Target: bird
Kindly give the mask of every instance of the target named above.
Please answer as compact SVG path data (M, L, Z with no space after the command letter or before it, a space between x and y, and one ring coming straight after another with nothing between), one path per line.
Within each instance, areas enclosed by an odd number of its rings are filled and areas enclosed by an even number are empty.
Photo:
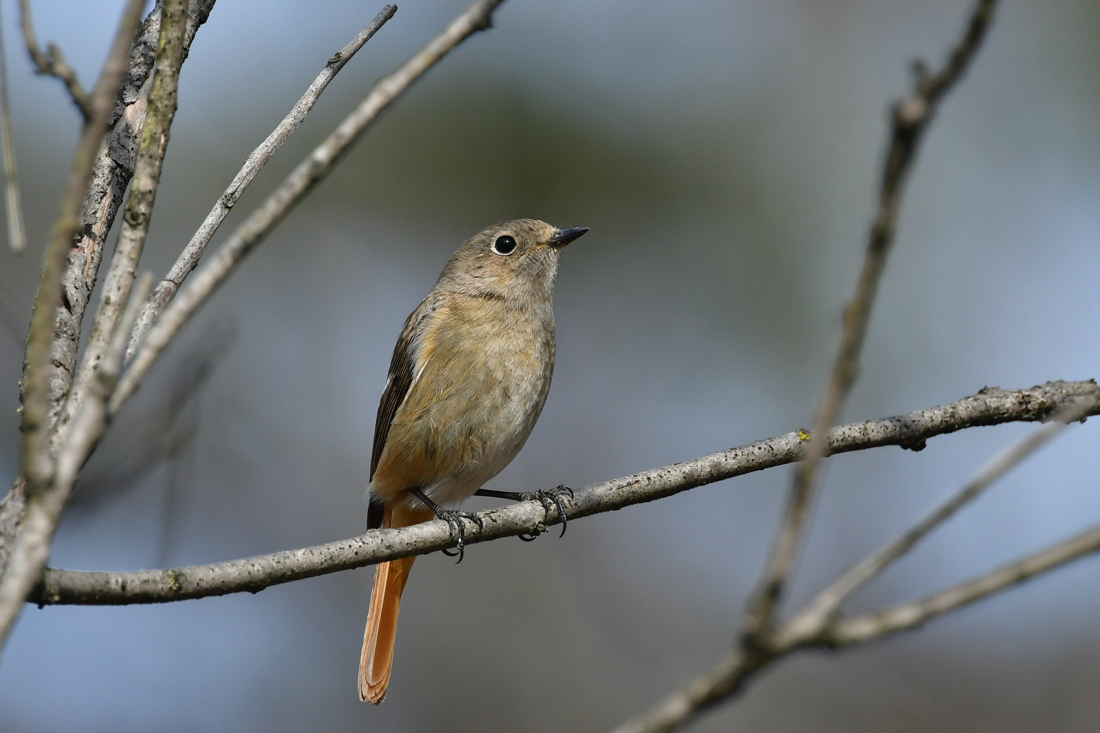
M552 298L562 249L588 231L587 226L561 229L535 219L516 219L493 224L467 240L448 261L435 285L407 319L395 346L377 414L369 476L368 529L404 527L438 518L447 522L461 562L464 545L464 519L480 524L478 516L450 508L475 494L515 500L539 499L547 511L553 502L564 522L563 493L573 494L564 486L532 493L493 491L481 488L513 460L528 438L546 402L554 367L556 343ZM399 602L415 556L376 564L359 670L359 696L362 701L380 705L386 695L391 675Z

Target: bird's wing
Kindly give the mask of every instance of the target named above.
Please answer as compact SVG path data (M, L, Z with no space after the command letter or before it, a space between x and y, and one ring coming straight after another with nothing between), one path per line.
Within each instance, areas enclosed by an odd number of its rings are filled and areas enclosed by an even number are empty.
M421 329L422 322L433 314L442 304L442 295L434 294L425 299L409 316L395 346L389 369L387 382L381 398L377 414L370 468L370 481L374 476L396 412L407 396L414 379L418 347L415 336ZM382 514L380 504L376 509L375 502L371 502L368 512L368 530L382 526Z

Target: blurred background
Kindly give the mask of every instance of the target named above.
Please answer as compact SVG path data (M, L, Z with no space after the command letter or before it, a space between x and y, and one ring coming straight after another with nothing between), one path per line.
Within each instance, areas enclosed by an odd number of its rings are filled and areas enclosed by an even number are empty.
M215 562L361 534L375 410L396 334L456 246L489 223L522 216L593 229L564 256L557 292L558 366L546 411L523 452L491 486L508 491L593 483L807 426L863 251L887 129L887 105L910 88L909 63L921 55L937 66L961 32L970 0L753 0L685 3L510 0L496 12L494 30L472 37L399 101L198 315L100 446L57 536L50 564L69 569L133 569ZM0 728L7 731L601 731L641 712L709 666L729 648L774 530L791 475L783 468L705 487L666 500L572 523L566 536L475 545L460 566L438 554L420 559L405 596L390 696L379 710L356 701L355 679L373 569L364 569L230 597L134 608L26 608L0 665ZM952 402L989 384L1010 388L1100 376L1100 85L1100 4L1006 2L972 70L946 101L916 162L846 422ZM740 699L706 715L692 730L1093 731L1100 727L1100 562L1093 557L902 637L840 655L801 654L758 677ZM252 149L281 118L321 68L380 8L382 4L220 1L195 41L181 78L180 103L143 268L161 276ZM1098 426L1089 421L1044 449L848 604L862 612L953 583L1090 526L1100 517ZM920 454L889 448L832 459L790 603L800 602L956 489L989 457L1032 426L1010 425L937 438ZM17 155L33 251L19 257L0 250L0 477L17 471L17 382L41 253L75 145L79 119L57 80L33 76L17 32L16 3L3 1ZM466 7L465 0L409 1L336 79L305 123L268 165L223 227L216 246L370 88ZM105 54L121 2L32 2L39 39L56 41L89 87Z

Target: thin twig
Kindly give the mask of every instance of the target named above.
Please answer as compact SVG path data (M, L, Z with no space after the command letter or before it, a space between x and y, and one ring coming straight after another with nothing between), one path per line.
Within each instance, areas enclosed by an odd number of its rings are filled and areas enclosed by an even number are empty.
M711 669L668 697L646 713L615 729L614 733L666 733L680 727L708 708L740 692L753 677L765 668L794 653L812 647L821 647L838 650L874 642L891 635L919 628L927 622L1100 551L1100 524L1071 538L985 574L917 600L855 618L830 620L810 636L797 635L782 629L772 647L751 649L738 648L729 652Z
M413 83L470 35L491 26L491 13L504 0L478 0L396 71L380 80L357 108L342 121L323 143L304 159L219 249L197 275L190 279L148 332L123 376L109 406L114 415L130 396L163 350L198 308L228 276L252 249L259 245L271 230L313 186L327 175L336 161L365 131L377 117Z
M130 292L148 231L172 123L176 111L179 72L183 62L183 42L187 21L187 0L166 0L162 3L160 32L152 86L129 194L117 242L103 289L103 294L84 353L57 426L60 433L66 431L80 411L91 382L115 334L119 320L130 299ZM63 442L66 436L58 435L57 442Z
M965 505L973 501L991 484L1062 432L1068 424L1081 418L1080 405L1071 405L1051 417L1051 421L1025 436L1001 452L979 470L965 486L907 531L858 563L813 598L784 627L783 634L802 637L821 627L835 615L843 602L855 591L877 576Z
M822 631L812 642L832 649L867 643L893 634L918 628L931 619L974 603L1075 560L1100 551L1100 524L1068 539L982 575L914 601L857 617L838 619Z
M20 254L25 250L27 237L24 224L14 147L12 139L10 106L8 90L8 79L6 63L6 47L3 40L4 26L0 10L0 143L2 147L5 181L5 197L9 245L13 253Z
M859 371L860 355L878 286L895 234L902 191L922 135L933 117L938 103L959 79L975 56L992 21L997 0L979 0L970 18L964 36L951 53L941 72L930 76L921 69L912 95L896 104L893 111L893 134L884 165L877 212L869 235L866 254L854 294L845 310L841 338L830 379L817 408L812 435L821 435L839 417ZM806 459L796 467L785 513L765 572L750 602L745 621L744 638L748 644L763 644L774 623L775 612L791 572L805 527L809 506L820 476L820 461L825 447L812 439Z
M762 650L751 650L736 648L727 652L712 668L695 679L688 685L669 696L643 715L631 720L616 728L612 733L665 733L674 729L710 707L737 694L755 673L774 660L776 653Z
M144 0L128 0L112 45L92 95L92 116L82 133L74 158L65 194L48 245L32 316L24 367L23 386L21 472L24 478L28 502L22 526L9 554L8 565L0 578L0 646L6 640L27 594L38 580L47 557L52 538L68 488L59 486L49 439L49 397L50 353L54 338L55 315L62 291L61 281L65 260L79 225L78 217L99 148L103 141L110 113L116 99L126 65L127 52L141 16Z
M370 531L363 536L313 547L204 566L167 570L120 573L80 573L48 569L42 585L30 600L45 604L82 604L105 605L166 602L246 591L256 592L272 585L363 566L404 556L435 551L454 545L446 522L434 521L406 528ZM919 449L932 437L971 427L1009 422L1044 420L1066 405L1077 405L1086 416L1100 414L1100 387L1092 382L1053 382L1026 390L1011 391L988 389L953 403L894 417L832 428L826 435L829 455L888 445ZM570 520L658 499L713 482L798 461L804 456L804 444L797 431L737 448L579 489L566 506ZM535 500L480 513L485 527L467 526L465 536L467 545L527 533L538 533L561 521L555 508L548 512Z
M27 50L38 74L53 76L61 80L65 85L71 98L86 124L92 121L94 115L93 98L82 87L76 77L76 73L66 62L59 48L54 44L49 44L45 53L39 47L34 29L28 0L19 0L22 32Z
M166 276L158 285L150 299L145 304L134 330L127 355L132 356L145 334L191 272L197 267L206 248L224 219L262 168L274 153L298 127L312 109L322 93L335 76L381 27L392 18L398 8L394 5L387 5L365 28L342 49L329 58L325 66L303 95L279 124L269 135L248 157L241 169L220 197Z

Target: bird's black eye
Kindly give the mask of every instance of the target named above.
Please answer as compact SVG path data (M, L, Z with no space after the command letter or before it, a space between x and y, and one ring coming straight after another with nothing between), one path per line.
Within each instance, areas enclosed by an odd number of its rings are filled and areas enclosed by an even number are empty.
M517 248L517 242L512 236L504 235L496 239L492 246L492 251L498 254L505 255L511 254Z

